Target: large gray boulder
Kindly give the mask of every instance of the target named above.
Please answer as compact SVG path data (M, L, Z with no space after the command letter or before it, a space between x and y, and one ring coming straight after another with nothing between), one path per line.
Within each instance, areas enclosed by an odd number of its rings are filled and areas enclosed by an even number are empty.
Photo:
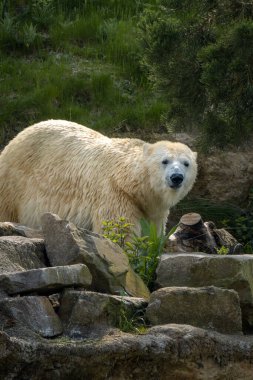
M121 296L112 295L86 291L66 290L61 300L61 305L59 310L59 314L64 326L64 333L74 338L95 337L102 336L113 327L124 329L134 327L134 321L136 322L140 313L144 314L144 309L147 305L147 303L144 299L140 298Z
M43 337L50 338L54 337L62 333L62 325L60 320L47 297L33 296L28 296L26 297L19 297L4 299L0 301L0 321L1 329L7 332L11 335L18 336L18 335L29 336L31 332L38 334Z
M159 325L171 323L188 324L198 327L215 330L222 333L233 334L242 332L242 322L239 295L233 290L223 289L212 286L201 288L177 287L172 287L162 288L152 293L146 312L146 316L153 325Z
M181 253L179 254L166 254L162 255L157 270L157 275L156 284L157 288L178 286L191 287L200 287L214 285L214 286L229 289L233 289L238 292L242 310L243 324L253 326L253 315L252 311L253 305L253 255L214 255L202 253Z
M54 267L35 269L26 271L9 273L0 275L0 288L10 295L32 292L39 292L37 293L49 292L53 293L67 287L80 287L87 288L91 285L92 277L89 270L85 264L76 264L74 265Z
M45 242L47 255L52 266L66 265L78 263L83 263L87 265L92 275L92 289L98 291L116 294L120 294L124 291L131 296L149 298L149 292L146 286L139 276L134 272L130 265L126 255L119 246L106 239L99 235L83 229L79 229L73 224L65 220L61 220L58 216L50 213L47 213L42 216L42 227L45 238Z
M4 236L0 238L0 274L27 270L40 268L45 266L45 249L43 240L35 238L30 239L25 237L19 236Z

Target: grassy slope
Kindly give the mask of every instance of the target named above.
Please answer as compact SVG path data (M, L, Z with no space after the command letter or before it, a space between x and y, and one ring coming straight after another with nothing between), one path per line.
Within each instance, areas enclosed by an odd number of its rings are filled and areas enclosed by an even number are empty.
M43 1L14 1L10 3L0 26L0 145L4 144L21 129L32 123L50 118L62 118L78 122L107 133L117 130L137 131L142 129L158 130L161 120L161 116L166 110L167 106L149 87L140 66L140 58L138 41L136 33L136 26L141 8L137 1L131 0L124 2L108 0L100 1L65 1L45 0ZM36 4L32 8L31 3Z

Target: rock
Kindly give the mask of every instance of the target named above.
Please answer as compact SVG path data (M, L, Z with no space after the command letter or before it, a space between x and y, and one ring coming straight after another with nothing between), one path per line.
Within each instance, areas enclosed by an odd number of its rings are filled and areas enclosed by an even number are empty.
M6 236L4 237L0 237L0 274L5 273L34 269L45 267L46 258L45 257L45 251L44 242L40 239L31 239L19 236Z
M229 289L233 289L238 292L242 310L243 325L248 324L252 326L249 314L253 306L253 255L214 255L202 253L186 253L184 254L166 254L162 255L157 270L156 288L179 286L192 287L200 287L214 285L214 286Z
M92 285L93 290L115 294L120 294L125 290L129 295L138 297L149 298L149 291L139 276L135 274L130 265L126 255L119 246L97 234L88 231L83 229L79 229L73 224L67 221L61 219L55 214L47 213L42 216L42 227L45 238L46 251L51 265L53 266L74 264L75 263L83 263L87 265L92 275L93 280Z
M86 291L66 290L61 300L61 305L59 310L59 314L64 326L64 333L74 338L87 337L92 338L104 335L106 331L110 330L110 327L124 328L125 324L131 321L135 315L135 318L141 310L143 315L143 309L148 305L144 299L131 297L111 295Z
M0 301L0 322L2 330L7 331L14 329L15 335L18 328L22 333L22 329L29 330L41 335L43 337L51 338L62 333L62 326L60 321L47 297L30 296L28 297L20 297L4 299Z
M21 224L12 222L0 222L0 236L21 236L29 238L36 238L43 239L43 236L41 231L39 230L35 230Z
M129 379L138 380L222 380L252 380L253 360L253 340L242 337L228 336L194 327L183 325L165 325L151 328L146 334L127 334L119 333L111 335L105 335L102 339L77 341L64 337L40 341L12 338L0 331L0 345L1 349L0 362L0 374L2 380L15 379L23 380L82 379L103 380L107 378L113 380L125 380Z
M58 290L68 287L72 287L77 286L86 288L91 285L92 279L90 272L85 264L77 264L73 265L45 268L36 269L20 272L16 272L0 275L0 288L7 292L9 295L26 293L29 292L39 292L37 293L49 292L53 293Z
M228 290L210 286L211 287L200 288L178 287L172 287L162 288L152 293L146 312L146 316L152 325L158 325L172 323L187 324L202 328L215 330L227 334L241 333L242 329L242 323L239 296L234 290Z
M7 292L2 289L0 289L0 300L4 299L9 297L7 293Z
M158 288L164 287L179 286L197 287L214 285L218 287L222 287L228 289L233 289L237 291L240 297L240 301L244 303L252 303L253 299L253 279L252 275L253 271L253 255L214 255L202 253L182 253L178 254L165 254L161 256L160 262L157 268L157 275L156 284Z
M56 294L52 294L48 295L48 298L54 309L55 310L57 311L59 309L60 305L60 303L61 293L54 293Z

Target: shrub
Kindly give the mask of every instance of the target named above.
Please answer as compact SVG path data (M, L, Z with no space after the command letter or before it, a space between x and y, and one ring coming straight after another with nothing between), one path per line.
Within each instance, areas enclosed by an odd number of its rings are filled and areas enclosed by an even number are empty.
M155 273L158 263L159 257L163 252L168 236L163 233L158 234L157 229L154 223L150 223L143 219L140 221L141 225L141 237L137 236L131 232L133 225L127 222L125 218L121 217L118 221L112 220L104 221L103 226L104 232L103 236L111 240L121 246L127 255L130 263L133 268L140 276L149 288L153 289L155 277Z
M143 64L147 71L150 79L156 86L166 94L170 104L167 115L170 125L175 129L191 130L197 128L201 133L204 146L218 145L222 147L230 143L236 144L247 137L253 129L253 84L252 80L253 68L253 2L242 2L238 0L206 1L197 0L193 2L189 0L180 1L174 0L159 0L156 7L150 7L146 9L139 24L143 55Z

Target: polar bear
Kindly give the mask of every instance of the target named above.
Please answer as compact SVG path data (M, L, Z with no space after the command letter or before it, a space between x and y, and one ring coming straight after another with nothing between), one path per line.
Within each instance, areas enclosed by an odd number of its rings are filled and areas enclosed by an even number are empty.
M98 132L73 122L61 120L47 120L31 126L19 133L5 148L0 156L0 220L18 222L34 228L39 228L41 215L46 212L51 212L80 226L101 234L103 221L114 219L124 216L128 221L134 224L134 230L136 234L140 234L140 219L144 218L155 223L159 232L163 229L169 210L187 194L193 186L197 172L196 153L184 144L166 141L162 141L151 144L138 139L118 138L109 138Z

